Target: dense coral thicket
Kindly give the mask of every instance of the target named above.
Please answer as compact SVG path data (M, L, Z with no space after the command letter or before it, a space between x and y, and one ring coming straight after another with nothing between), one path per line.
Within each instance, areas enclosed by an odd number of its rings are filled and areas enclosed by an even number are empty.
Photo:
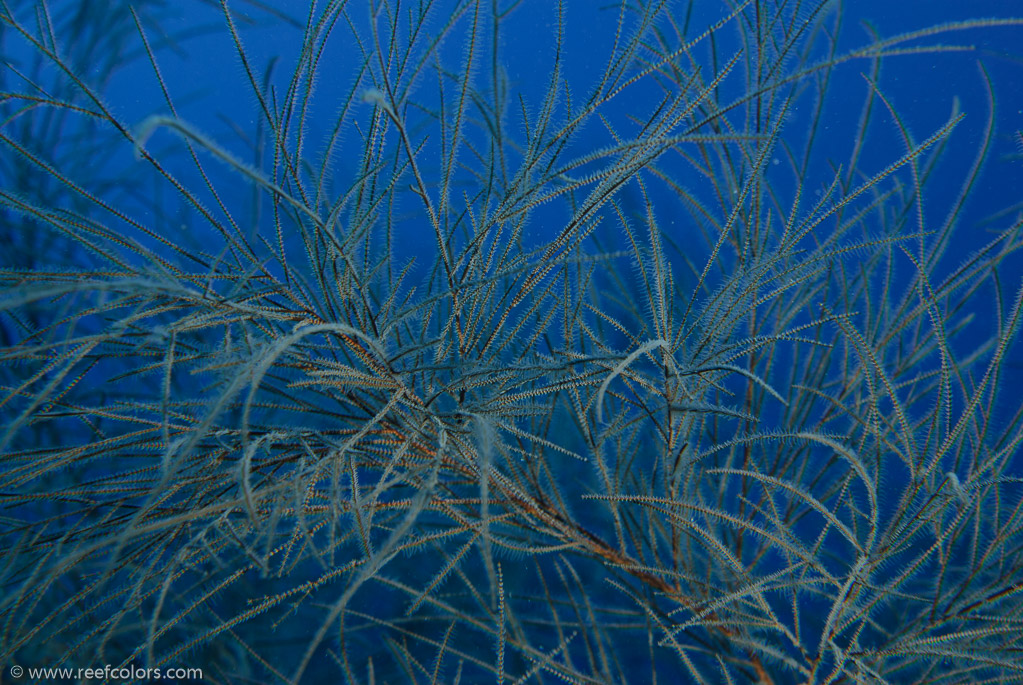
M762 683L1005 682L1020 678L1022 484L1013 468L1023 428L1019 395L1005 388L1006 361L1023 315L1016 257L1023 223L1001 212L968 254L950 249L995 134L990 103L967 103L988 124L969 164L946 160L963 108L948 95L948 120L929 129L898 110L881 74L885 61L958 51L963 34L1020 30L1020 20L970 20L840 47L842 9L836 2L724 1L706 21L707 3L624 2L599 12L607 26L585 83L567 53L568 8L532 0L320 2L297 18L268 3L197 3L195 24L182 25L160 2L16 2L0 0L0 221L4 247L0 277L0 660L9 666L198 666L212 682L758 682ZM248 91L255 117L197 121L166 69L209 31L237 63L222 74ZM545 79L525 85L509 78L507 56L525 12L551 12ZM858 121L842 132L825 131L834 80L843 69L860 70ZM248 38L267 24L302 37L291 54L267 63ZM123 68L149 98L134 119L108 92ZM209 93L200 102L209 113L232 106Z

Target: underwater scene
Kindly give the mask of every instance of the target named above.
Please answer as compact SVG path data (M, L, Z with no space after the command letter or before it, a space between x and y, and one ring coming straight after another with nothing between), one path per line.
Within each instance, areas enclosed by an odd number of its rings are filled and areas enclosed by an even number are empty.
M0 0L0 683L494 683L709 684L1010 683L1023 679L1023 1L980 0Z

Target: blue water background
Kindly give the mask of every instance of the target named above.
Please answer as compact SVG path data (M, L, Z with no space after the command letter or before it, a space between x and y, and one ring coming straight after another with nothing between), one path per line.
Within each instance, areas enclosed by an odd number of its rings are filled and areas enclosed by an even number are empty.
M1023 153L1018 137L1023 125L1023 31L1019 26L946 33L907 45L955 45L972 50L885 58L877 85L918 143L946 124L956 106L967 116L954 130L938 172L928 181L923 203L926 229L935 231L945 221L981 145L990 109L980 65L988 72L995 95L994 135L988 158L958 218L951 248L936 272L935 280L993 237L992 231L1010 226L1023 209ZM520 93L532 115L539 109L550 78L560 20L563 31L563 75L578 101L590 94L606 65L618 17L617 6L592 0L568 0L561 5L547 0L525 0L502 24L501 55L512 98L505 124L520 141L523 131L516 99ZM248 162L252 158L236 130L252 133L258 118L258 105L218 7L200 2L181 2L160 23L169 36L202 26L201 33L159 53L160 68L182 118ZM1022 16L1023 3L1006 0L892 2L881 0L858 0L842 4L843 19L837 54L871 43L870 29L883 38L925 27L976 18ZM828 187L837 165L847 164L868 88L869 60L853 60L833 71L809 172L803 180L808 199ZM258 79L276 58L270 81L283 94L297 56L308 3L298 0L275 0L269 5L294 18L293 24L237 1L230 5L254 21L239 23L243 43ZM316 143L327 139L340 103L353 87L362 56L348 26L337 25L322 59L313 106L308 120L306 150L316 159ZM129 122L168 112L150 65L138 58L116 73L106 92L113 111ZM878 172L907 152L894 120L877 102L860 165L865 172ZM418 257L412 281L423 278L435 248L427 222L406 221L398 226L396 262ZM705 248L688 216L673 214L679 203L656 184L650 184L660 219L679 243L693 246L693 261L699 263ZM357 167L361 142L348 130L328 164L339 188L348 187ZM207 164L229 208L245 208L251 203L252 187L221 165ZM640 83L603 110L610 118L647 113L659 92ZM439 53L446 69L460 68L471 13L464 15ZM698 2L690 20L690 37L726 15L729 7L720 2ZM794 105L784 134L801 142L813 111L813 99L804 96ZM539 242L559 231L566 214L540 211L527 228L527 237ZM957 342L963 350L979 342L993 330L993 309L977 308L976 321ZM582 153L609 142L599 123L589 125L573 142L572 151ZM473 77L474 86L490 92L488 26ZM434 101L435 75L425 72L413 96L427 103ZM183 154L168 164L195 188L200 181ZM348 12L362 30L367 26L371 3L359 1L349 3ZM1003 270L1003 285L1010 299L1023 273L1012 261ZM733 27L718 33L718 50L727 57L738 47ZM1016 355L1005 380L1016 386L1023 382L1023 357ZM180 141L158 132L151 142L153 149L180 150ZM111 164L135 164L127 147L111 152ZM634 183L623 191L622 204L636 208L639 200ZM722 86L739 95L744 81L738 70ZM202 240L203 226L194 226L186 219L180 226ZM438 29L445 15L441 1L431 23ZM694 51L707 64L707 41ZM673 11L680 22L686 4L677 2ZM678 166L681 182L688 183L684 166ZM909 278L912 267L905 259L901 264ZM430 156L424 156L424 169L431 170ZM707 184L692 180L697 193Z

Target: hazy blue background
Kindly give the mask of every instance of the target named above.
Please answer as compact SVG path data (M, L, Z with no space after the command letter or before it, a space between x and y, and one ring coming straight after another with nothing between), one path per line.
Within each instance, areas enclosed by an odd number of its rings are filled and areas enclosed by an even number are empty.
M927 228L941 227L979 148L990 110L979 65L982 61L996 93L995 132L989 158L959 218L952 250L937 275L992 238L990 230L1009 226L1023 208L1023 154L1015 137L1023 124L1023 30L1012 27L949 33L907 44L975 46L970 52L900 56L885 59L878 84L917 142L928 137L949 119L956 99L967 116L952 135L945 158L928 185L924 201ZM236 130L252 135L258 107L217 5L188 0L173 5L172 18L161 22L169 36L194 33L176 49L162 49L159 56L162 72L182 117L248 162L252 155ZM550 0L524 0L502 26L502 64L508 78L514 106L506 115L505 126L521 141L522 127L515 99L520 92L528 106L538 109L550 75L558 24L558 5ZM858 0L844 3L838 53L871 43L868 25L881 37L969 18L1023 15L1023 3L1006 0L912 0L908 1ZM808 193L829 185L835 165L848 164L857 124L869 86L863 75L871 68L868 60L845 63L833 73L809 175L803 179ZM589 94L605 67L617 23L618 7L595 0L568 0L563 4L564 76L578 101ZM252 20L238 22L251 63L261 78L272 58L278 58L270 78L280 94L287 87L308 8L303 0L270 0L266 5L294 18L293 24L241 0L234 0L230 7ZM362 56L349 28L339 22L322 59L315 102L309 120L307 150L314 158L319 152L312 143L326 139L341 99L351 90ZM113 110L131 122L168 112L151 69L143 58L118 72L108 91ZM877 103L861 166L867 171L879 171L906 152L891 116ZM362 144L349 133L330 162L339 188L348 186ZM432 236L411 220L399 228L401 245L425 267L430 261ZM220 188L231 206L245 206L251 200L251 187L223 167L213 171L224 175ZM725 3L702 0L691 18L692 36L729 12ZM804 96L792 110L786 134L798 142L809 125L813 100ZM460 38L469 25L466 15L440 53L447 69L458 69L464 49ZM702 244L687 215L671 225L677 242L693 245L697 263ZM633 106L645 111L651 105L637 100L658 93L636 87L610 105L625 114ZM560 229L559 217L540 213L529 230L535 240ZM607 144L606 133L590 126L573 143L577 151ZM347 10L359 27L366 27L371 5L365 0L349 1ZM487 92L491 86L487 52L473 76L473 85ZM990 311L978 311L978 323L966 333L977 340L991 332ZM180 143L167 133L158 133L151 142L152 149L180 150ZM430 102L435 75L426 73L413 97ZM737 32L729 26L717 37L720 53L727 55ZM1003 283L1010 296L1019 283L1021 271L1008 268ZM132 165L129 150L111 151L111 163ZM194 167L179 154L180 174L196 183ZM741 91L744 78L738 69L724 85ZM636 187L626 187L622 198L626 207L638 201ZM1023 383L1023 357L1012 366L1014 384ZM680 23L687 3L675 2ZM706 41L695 50L698 57L706 57ZM825 25L832 26L836 2ZM691 179L696 191L706 183Z
M930 224L940 225L963 177L951 170L959 165L964 174L973 162L987 120L988 106L978 64L982 60L997 93L996 128L989 163L972 191L958 231L963 250L987 241L985 226L1004 228L1023 206L1023 161L1013 134L1023 128L1023 57L1016 46L1023 45L1023 29L1012 27L949 33L909 45L945 43L976 46L974 52L889 57L882 68L880 86L919 142L948 121L956 97L967 116L950 139L949 155L924 202ZM159 57L164 77L183 118L247 160L246 150L228 121L250 134L255 125L258 105L253 96L218 7L196 0L185 0L172 5L177 18L162 21L169 35L200 26L202 33L181 42L179 50L163 50ZM857 0L845 3L839 52L871 42L863 22L868 22L882 38L932 25L972 18L1023 15L1023 3L1007 0L913 0L907 1ZM538 106L549 78L557 28L557 4L548 0L524 0L503 25L501 51L512 94L522 93L528 105ZM566 0L564 7L564 77L580 99L589 93L605 66L617 19L618 7L595 0ZM825 187L831 180L829 164L848 162L852 138L868 86L863 77L871 65L863 59L842 65L834 74L819 136L817 163L804 181L808 188ZM245 47L260 77L272 58L278 57L272 79L282 93L292 70L308 5L304 0L269 0L266 4L295 19L294 25L240 0L230 6L253 20L239 23ZM349 28L339 23L324 56L317 84L318 96L310 121L310 141L323 140L341 98L352 86L361 58ZM114 111L133 122L167 110L149 65L141 58L117 73L107 92ZM878 111L865 154L865 168L879 170L905 152L890 115ZM729 12L723 2L699 1L691 22L693 35ZM346 186L353 165L344 152L357 153L359 141L348 140L332 163L340 186ZM788 131L797 135L807 127L811 102L804 97L792 113ZM442 54L448 69L459 67L461 44L449 39ZM352 0L347 7L354 20L365 22L371 4L365 0ZM489 90L489 68L478 68L473 85ZM986 224L992 213L1016 204L1016 212ZM521 139L521 124L514 110L505 121ZM631 92L612 105L624 109L634 104ZM724 54L733 29L724 29L720 43ZM422 86L416 95L428 101L432 94ZM737 71L729 79L738 86L743 78ZM675 2L680 21L686 3ZM588 141L582 136L574 145L584 149ZM428 73L421 83L433 84L434 75ZM460 28L465 30L469 18L463 17ZM231 184L245 192L244 182Z

